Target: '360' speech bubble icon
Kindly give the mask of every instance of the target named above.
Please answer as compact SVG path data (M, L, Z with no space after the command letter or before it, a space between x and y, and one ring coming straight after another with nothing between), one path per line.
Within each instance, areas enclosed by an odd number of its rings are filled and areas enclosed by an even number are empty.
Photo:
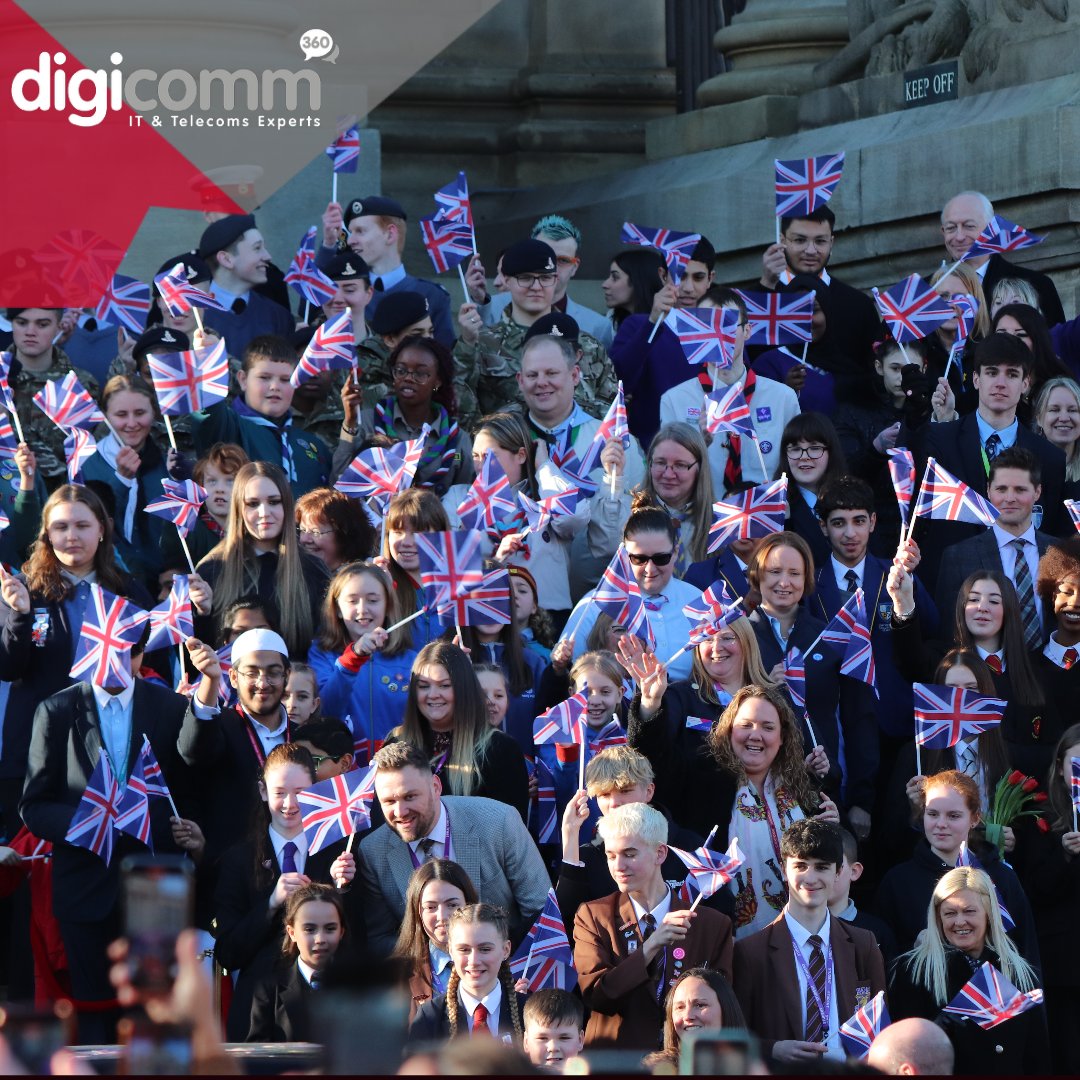
M318 29L310 29L301 35L299 42L305 60L310 60L314 58L324 58L330 62L335 62L339 52L332 36L324 30Z

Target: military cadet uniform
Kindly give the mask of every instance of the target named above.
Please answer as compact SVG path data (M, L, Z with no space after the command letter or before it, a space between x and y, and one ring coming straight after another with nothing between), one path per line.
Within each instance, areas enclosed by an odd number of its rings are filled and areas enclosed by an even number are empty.
M97 400L100 389L98 381L86 371L74 367L65 352L58 346L53 346L51 365L43 372L34 372L24 368L17 358L12 361L9 382L19 419L25 436L36 456L38 469L52 488L59 482L66 482L67 470L64 448L65 433L46 416L33 402L34 395L40 392L47 383L61 379L73 370L84 389Z

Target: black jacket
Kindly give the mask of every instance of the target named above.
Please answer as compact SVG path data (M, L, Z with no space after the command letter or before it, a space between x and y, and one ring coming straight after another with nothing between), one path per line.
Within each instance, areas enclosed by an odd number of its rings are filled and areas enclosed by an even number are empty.
M309 1014L310 1000L314 992L300 971L295 959L289 967L264 978L256 985L253 994L249 1025L245 1042L304 1042L319 1041L313 1037Z

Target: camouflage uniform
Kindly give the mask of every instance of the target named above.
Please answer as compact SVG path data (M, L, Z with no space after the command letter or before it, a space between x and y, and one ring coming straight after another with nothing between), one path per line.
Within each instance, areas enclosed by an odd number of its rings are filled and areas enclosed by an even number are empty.
M458 420L463 430L473 431L480 417L523 402L516 379L528 328L514 321L509 306L495 325L483 328L475 345L459 339L453 351L455 363L455 387L458 403ZM597 340L582 331L579 338L581 379L575 391L575 399L585 411L597 418L602 418L616 393L617 380L605 349Z
M74 367L65 352L58 346L54 346L52 363L45 372L33 372L20 365L20 371L10 377L10 384L20 422L26 439L36 456L39 471L53 486L59 477L66 483L67 469L64 449L65 433L50 420L33 402L33 397L48 383L60 379L73 370L85 390L97 401L100 388L97 380L86 371Z

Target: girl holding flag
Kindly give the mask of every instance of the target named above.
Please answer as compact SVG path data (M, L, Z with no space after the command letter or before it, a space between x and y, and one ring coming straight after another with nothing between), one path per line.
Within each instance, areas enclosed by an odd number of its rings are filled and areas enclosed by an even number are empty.
M333 578L324 601L320 636L312 645L307 657L316 674L323 711L332 716L344 718L353 730L358 763L366 764L400 721L407 694L411 670L417 655L408 625L397 626L388 633L386 627L393 627L401 619L395 589L388 573L376 564L353 562L341 568Z

